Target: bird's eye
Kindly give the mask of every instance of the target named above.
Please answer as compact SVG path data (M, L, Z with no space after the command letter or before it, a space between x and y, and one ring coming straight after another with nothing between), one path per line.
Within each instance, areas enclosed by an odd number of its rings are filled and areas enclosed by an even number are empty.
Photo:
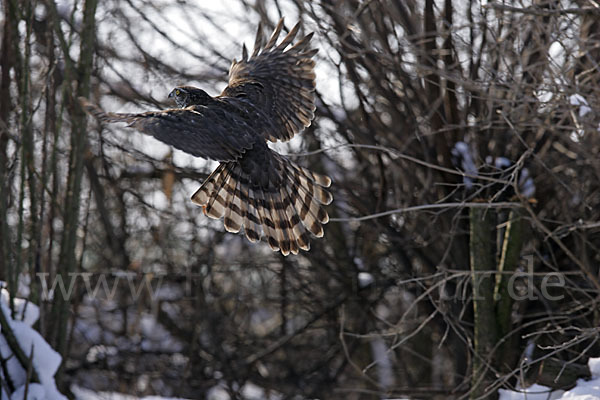
M176 88L175 93L178 97L181 93L182 92L178 89L177 90Z

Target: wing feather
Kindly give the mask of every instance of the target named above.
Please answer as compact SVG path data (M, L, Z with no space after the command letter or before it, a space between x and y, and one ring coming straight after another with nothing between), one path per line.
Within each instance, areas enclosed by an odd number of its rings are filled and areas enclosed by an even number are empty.
M150 135L167 144L195 156L220 161L234 161L238 159L248 150L252 148L256 140L262 140L263 135L251 113L242 113L234 104L234 100L218 99L208 105L196 105L181 109L170 109L136 114L126 113L107 113L83 98L79 98L80 102L87 112L104 122L126 122L128 126Z
M263 45L264 41L264 39L262 27L262 23L259 22L253 50L252 57L256 57L259 53ZM243 61L247 61L246 59Z
M312 58L318 50L309 48L312 33L292 44L299 30L300 25L296 24L278 45L277 41L283 28L283 19L281 19L267 43L263 46L262 26L258 29L253 52L250 58L246 59L247 51L244 51L242 61L233 61L229 74L229 83L220 97L242 97L259 109L266 119L263 136L271 141L286 141L309 126L314 116L315 105L314 101L315 79L314 67L315 63Z

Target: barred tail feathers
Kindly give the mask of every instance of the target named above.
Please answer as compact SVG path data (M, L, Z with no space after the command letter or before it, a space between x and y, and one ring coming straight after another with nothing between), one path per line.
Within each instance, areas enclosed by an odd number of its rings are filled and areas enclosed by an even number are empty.
M205 214L213 219L224 218L225 230L238 233L243 227L246 237L252 242L258 241L262 233L272 250L281 251L283 255L296 254L301 250L310 250L310 232L317 237L323 236L322 225L328 222L329 217L322 206L332 202L332 196L325 188L331 184L331 180L323 175L316 174L300 166L277 154L273 153L277 165L281 183L274 191L252 183L250 177L245 175L239 163L235 162L221 163L192 197L192 201L202 207Z
M221 163L209 176L202 185L195 193L192 198L193 202L201 206L202 206L204 214L213 218L218 219L224 215L225 205L225 198L218 194L223 190L223 187L230 173L226 163Z

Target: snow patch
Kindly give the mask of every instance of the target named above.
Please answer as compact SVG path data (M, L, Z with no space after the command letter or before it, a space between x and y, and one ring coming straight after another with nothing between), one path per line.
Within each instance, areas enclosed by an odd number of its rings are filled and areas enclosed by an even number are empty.
M588 365L593 378L596 379L600 379L600 358L590 358L588 362Z
M477 175L478 171L474 161L474 158L468 145L468 144L462 141L457 141L451 151L452 160L456 167L459 167L461 170L470 175ZM467 176L463 176L463 182L468 190L473 187L473 179Z
M30 383L27 389L27 395L26 400L43 400L47 399L44 388L42 385L34 383ZM25 391L26 387L23 385L14 391L11 397L11 400L21 400L25 399Z
M367 272L359 272L358 275L358 280L359 288L364 288L370 285L375 282L373 275Z
M557 390L553 391L547 387L535 384L525 389L516 388L520 391L515 391L499 389L499 400L596 400L600 399L600 358L590 358L588 364L592 375L592 379L587 381L583 379L578 380L575 387L567 391Z
M522 389L518 386L516 391L507 390L503 389L499 389L499 400L557 400L561 398L564 392L565 391L553 391L549 388L538 384L535 384L525 389Z
M75 396L75 399L80 400L186 400L181 398L170 398L158 396L151 396L141 397L130 395L114 392L95 392L89 389L84 388L76 385L72 385L71 390Z
M280 400L284 398L281 394L271 390L267 392L266 390L251 382L246 382L240 389L241 398L248 400ZM209 400L231 400L232 398L226 389L226 386L222 383L219 384L209 389L206 398Z
M9 306L10 301L7 289L0 289L0 310L6 318L16 339L24 354L28 357L32 354L32 364L41 384L30 383L27 392L27 400L67 400L57 389L54 376L60 365L62 360L61 356L53 350L40 334L31 327L39 317L39 310L37 306L23 299L14 298L15 314L14 320ZM0 331L0 355L3 359L8 360L6 364L8 373L17 387L10 397L12 399L23 399L25 394L26 372L23 367L13 355L13 351ZM2 399L7 397L3 394ZM0 378L4 378L1 373Z
M593 110L589 107L589 104L585 98L582 95L578 94L574 94L569 97L569 103L574 106L579 106L579 111L578 113L579 117L583 117L587 114Z

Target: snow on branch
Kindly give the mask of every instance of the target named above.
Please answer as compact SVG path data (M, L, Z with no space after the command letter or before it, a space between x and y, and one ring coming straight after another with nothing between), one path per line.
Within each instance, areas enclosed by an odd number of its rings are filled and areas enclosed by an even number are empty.
M62 361L61 356L54 350L32 326L40 316L38 307L24 299L14 299L15 309L12 314L9 305L9 292L2 288L0 292L0 323L1 327L0 336L0 379L4 382L0 390L0 399L53 400L67 400L57 389L54 376ZM0 287L4 286L3 282L0 282Z

